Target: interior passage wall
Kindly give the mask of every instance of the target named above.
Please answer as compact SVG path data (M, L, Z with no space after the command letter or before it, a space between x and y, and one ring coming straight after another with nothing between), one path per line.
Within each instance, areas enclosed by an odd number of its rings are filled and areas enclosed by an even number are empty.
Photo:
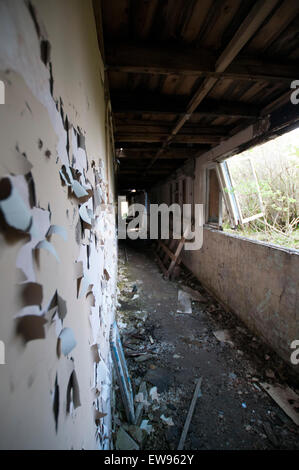
M289 250L246 239L219 231L205 226L203 232L203 247L197 251L182 251L182 261L217 298L243 320L252 331L259 336L289 364L292 351L290 345L295 340L299 340L299 252L295 250ZM205 166L198 158L196 165L194 184L194 202L198 204L205 204L206 179ZM158 194L167 194L168 182L163 188L159 188ZM163 199L158 202L169 202Z
M110 361L109 334L115 311L117 252L115 229L112 144L110 121L110 106L105 97L104 70L98 46L92 0L37 0L30 3L22 0L0 0L0 78L5 88L5 104L0 104L0 254L1 272L0 295L1 300L0 339L6 357L0 357L0 447L6 449L94 449L109 448L110 426Z

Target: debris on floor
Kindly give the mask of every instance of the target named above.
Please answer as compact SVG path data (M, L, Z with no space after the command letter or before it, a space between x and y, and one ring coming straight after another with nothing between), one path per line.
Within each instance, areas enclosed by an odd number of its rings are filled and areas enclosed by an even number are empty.
M182 269L179 281L164 280L154 262L151 251L142 246L139 252L135 243L134 250L126 245L127 261L120 245L119 260L119 286L117 322L134 394L135 424L128 423L118 387L115 387L115 408L113 414L113 431L115 447L136 448L147 450L173 450L178 449L194 393L195 377L204 377L204 392L194 409L183 445L184 450L225 449L299 449L299 432L292 414L264 388L265 383L273 388L287 386L298 398L299 382L287 368L285 363L259 339L255 337L237 317L223 309L191 273ZM188 294L191 307L188 314L177 313L180 309L179 296L180 291ZM298 403L292 394L293 403L288 403L294 414L298 409Z
M223 330L221 331L217 331L213 332L214 336L218 339L218 341L230 344L232 346L234 345L232 341L231 340L230 334L228 330Z
M140 429L146 431L147 434L151 434L149 433L153 432L153 426L149 424L148 425L149 421L150 420L143 420L140 426Z
M267 383L260 383L261 386L269 395L293 421L299 427L299 396L291 389L287 386L283 387L277 384L274 386Z
M194 301L205 303L207 302L206 298L197 291L187 286L183 285L180 286L182 290L189 294L190 298Z
M149 393L152 400L156 400L159 401L159 395L157 391L157 387L153 387L151 388Z
M174 423L171 417L168 417L168 418L164 416L164 414L160 416L160 418L163 422L164 423L169 426L174 426Z
M138 445L126 431L121 427L120 427L117 434L116 446L116 450L139 450L139 446Z
M190 294L182 290L179 290L178 293L178 307L177 312L180 313L185 313L189 314L192 313L191 299Z

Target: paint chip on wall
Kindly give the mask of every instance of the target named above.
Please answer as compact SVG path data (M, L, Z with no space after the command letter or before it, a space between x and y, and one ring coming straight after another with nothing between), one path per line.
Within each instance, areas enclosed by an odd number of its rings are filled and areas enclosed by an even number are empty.
M45 331L44 326L47 322L44 317L33 315L27 315L17 319L17 324L16 331L17 335L21 336L24 342L27 343L31 341L41 339L45 339Z
M28 232L31 226L32 221L32 217L30 211L22 199L19 193L12 183L9 178L2 178L0 182L0 208L3 214L5 220L8 225L15 229L19 230L23 232Z
M67 356L75 347L77 343L74 336L73 330L70 328L64 328L60 333L59 337L61 350L64 355Z

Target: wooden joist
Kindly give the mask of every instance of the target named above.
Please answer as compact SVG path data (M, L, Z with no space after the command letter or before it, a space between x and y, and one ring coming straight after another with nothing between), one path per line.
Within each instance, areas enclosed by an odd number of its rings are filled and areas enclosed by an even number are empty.
M219 70L215 70L215 64L217 57L212 53L204 49L186 47L182 47L159 44L153 45L124 42L110 43L106 44L106 66L108 71L139 74L178 75L182 76L186 75L199 77L245 81L271 81L284 83L296 78L296 64L289 64L269 62L266 69L261 60L246 57L237 59L225 69L225 65L235 53L235 48L241 45L239 37L231 46L227 59L223 62L223 66Z
M246 17L229 43L222 52L215 64L215 72L223 73L234 60L245 45L251 38L262 24L278 3L278 0L258 0L254 5L249 13ZM161 148L157 153L155 157L150 163L147 168L147 170L151 167L160 156L166 146L173 140L180 130L189 119L193 112L197 109L199 105L214 87L218 79L214 77L210 77L205 79L194 94L189 103L184 114L175 125L167 138L163 143Z
M148 148L125 148L122 150L118 148L116 151L117 158L121 159L144 160L153 158L155 154L155 150ZM194 157L199 153L199 149L181 148L172 148L165 151L161 159L166 160L172 160L174 159L179 160L188 159ZM210 147L204 147L203 152L209 148Z
M127 169L122 169L121 167L120 171L120 175L135 175L136 178L138 178L142 170L129 168ZM158 168L160 169L152 169L147 173L150 175L161 175L161 176L169 174L170 170L168 169L164 169Z
M158 142L162 142L168 137L168 133L151 133L143 132L145 133L129 132L131 133L116 132L115 137L116 141L119 141L124 143L131 142L143 142L147 143ZM172 140L176 143L182 143L205 144L219 144L224 137L225 136L217 134L191 134L181 133L174 136Z
M169 96L157 93L143 91L142 93L137 91L132 92L128 91L118 91L112 90L111 95L112 108L117 123L123 119L124 123L130 114L144 114L155 117L157 114L161 118L174 120L179 115L183 115L188 103L185 97L177 96ZM245 103L207 98L201 105L199 109L194 111L193 118L210 117L222 117L242 119L248 119L257 118L259 114L259 109L255 106L249 103Z
M137 134L142 133L159 134L163 135L169 133L169 125L165 122L163 123L147 121L134 121L120 122L116 120L115 125L116 134L128 134L135 133ZM226 136L230 129L229 126L222 126L212 125L208 127L200 125L196 123L192 123L184 126L184 134L189 135L211 135L211 136L215 135Z

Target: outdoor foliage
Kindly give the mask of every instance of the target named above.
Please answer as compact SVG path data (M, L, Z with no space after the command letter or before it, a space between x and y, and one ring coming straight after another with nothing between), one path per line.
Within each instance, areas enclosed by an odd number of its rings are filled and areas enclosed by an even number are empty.
M238 228L238 232L241 235L293 248L299 249L299 148L294 138L287 139L283 136L245 152L241 155L227 160L233 181L234 191L237 196L244 218L261 212L258 195L256 182L251 169L248 157L252 160L256 173L263 206L264 217L257 219ZM228 217L224 217L224 229L229 230ZM291 134L299 137L299 132L294 130Z

